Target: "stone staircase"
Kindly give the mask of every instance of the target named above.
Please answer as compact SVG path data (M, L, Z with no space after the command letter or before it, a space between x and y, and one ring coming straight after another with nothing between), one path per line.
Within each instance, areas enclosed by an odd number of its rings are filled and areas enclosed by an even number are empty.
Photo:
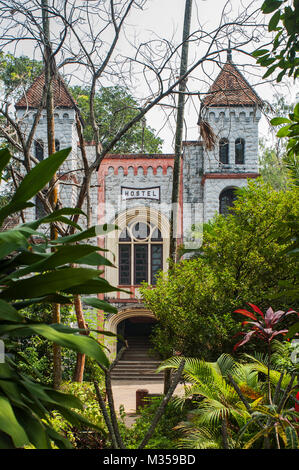
M128 344L128 348L123 355L122 358L115 367L112 372L111 377L113 381L128 381L163 382L164 373L162 372L158 374L155 371L160 363L160 361L148 355L148 351L150 348L150 343L146 337L127 337Z

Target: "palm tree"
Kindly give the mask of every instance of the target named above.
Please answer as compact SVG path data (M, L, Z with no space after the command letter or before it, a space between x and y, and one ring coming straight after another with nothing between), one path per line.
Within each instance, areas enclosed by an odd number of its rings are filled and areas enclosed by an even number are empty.
M298 426L296 419L299 414L291 407L290 398L294 389L293 385L296 373L290 374L273 369L269 371L267 358L265 359L244 355L246 363L236 362L230 355L222 354L216 362L212 363L193 358L184 358L185 364L183 375L185 382L185 395L181 398L176 398L177 405L181 406L190 398L197 407L189 414L187 422L180 423L176 429L181 429L182 435L177 447L205 449L209 448L248 448L252 446L263 448L283 447L298 448L297 434ZM161 364L158 370L172 369L176 370L180 365L182 358L176 356L165 361ZM268 403L268 378L273 389L273 400Z
M237 433L246 423L250 417L248 410L233 386L229 382L228 377L233 376L244 395L251 401L259 401L264 397L258 390L258 381L257 372L253 370L249 364L237 364L229 354L222 354L216 362L212 363L192 358L185 358L185 364L183 375L185 382L185 394L183 398L176 398L177 405L181 405L187 400L193 399L198 401L197 408L189 415L189 423L181 423L180 428L185 434L179 445L183 444L187 446L201 448L211 448L219 447L230 448L236 446ZM177 369L181 361L180 357L173 357L163 362L157 370ZM205 447L201 447L204 443Z

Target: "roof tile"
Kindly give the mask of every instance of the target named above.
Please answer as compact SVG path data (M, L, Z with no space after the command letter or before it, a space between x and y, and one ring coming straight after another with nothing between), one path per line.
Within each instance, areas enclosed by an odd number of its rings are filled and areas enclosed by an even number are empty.
M45 83L45 75L43 72L32 84L27 91L15 105L16 108L37 108L40 106L42 99L44 83ZM54 106L58 108L72 108L72 109L76 107L76 103L69 92L62 78L59 75L53 79Z
M257 105L262 106L262 101L253 89L234 64L229 60L224 66L211 87L208 94L203 101L203 106L214 107L239 106L252 106Z

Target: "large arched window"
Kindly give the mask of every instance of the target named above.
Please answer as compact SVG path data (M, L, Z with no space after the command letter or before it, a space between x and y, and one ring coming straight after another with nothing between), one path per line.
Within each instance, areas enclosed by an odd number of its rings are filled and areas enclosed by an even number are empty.
M35 148L35 157L40 161L42 161L44 158L44 144L42 140L36 140L34 144Z
M219 159L220 163L224 164L228 164L229 162L229 144L228 139L224 138L221 138L219 142Z
M219 197L219 213L223 215L227 215L232 212L232 207L233 209L234 202L237 196L236 193L236 188L227 188L222 191Z
M235 141L235 163L238 164L244 164L245 158L245 140L242 138L237 138Z
M156 275L163 267L163 241L161 233L159 229L151 223L138 221L132 221L121 233L119 239L119 285L139 285L144 281L148 282L153 285L156 284Z

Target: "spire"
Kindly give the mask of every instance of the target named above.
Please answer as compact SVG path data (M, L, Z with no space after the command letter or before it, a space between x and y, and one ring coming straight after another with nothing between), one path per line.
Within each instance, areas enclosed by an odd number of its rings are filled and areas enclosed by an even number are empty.
M237 68L231 61L231 50L229 46L227 61L220 72L203 101L203 105L207 107L248 106L256 106L254 105L262 106L262 101L245 78Z

